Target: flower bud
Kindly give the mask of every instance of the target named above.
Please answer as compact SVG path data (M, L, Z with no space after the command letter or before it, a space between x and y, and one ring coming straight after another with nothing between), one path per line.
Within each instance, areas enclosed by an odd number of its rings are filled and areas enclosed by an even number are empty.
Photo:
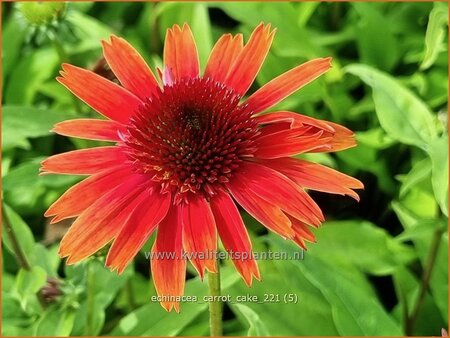
M66 10L67 5L66 2L55 2L23 2L16 4L19 11L28 23L29 25L34 26L45 26L60 21L64 17Z

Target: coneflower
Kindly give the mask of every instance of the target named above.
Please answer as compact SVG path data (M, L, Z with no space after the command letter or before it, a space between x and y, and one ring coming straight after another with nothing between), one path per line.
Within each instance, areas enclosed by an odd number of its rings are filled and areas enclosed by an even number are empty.
M300 65L272 80L247 98L243 98L254 80L269 50L275 33L268 25L260 24L244 46L242 34L222 36L213 48L204 73L200 74L197 49L189 26L185 24L181 29L177 24L167 31L164 52L164 67L157 79L137 51L123 39L113 36L109 42L103 42L104 56L121 86L89 71L65 63L58 81L107 119L81 119L65 121L56 125L54 131L61 135L110 142L114 145L72 151L50 157L42 163L42 173L89 175L86 179L69 189L45 213L55 222L68 218L77 217L70 229L61 242L60 255L67 258L67 264L76 263L112 242L106 261L108 268L122 272L152 234L157 231L152 253L174 253L175 256L153 256L151 267L156 290L160 296L181 296L184 291L186 262L182 254L188 252L192 264L203 278L204 271L217 272L217 262L207 254L217 250L218 236L227 251L251 253L252 245L237 207L237 203L267 228L305 249L305 241L315 241L310 228L319 226L324 219L322 211L304 189L309 189L359 198L353 190L364 187L358 180L324 166L291 157L306 152L334 152L355 146L354 134L343 126L287 111L262 113L330 69L331 58L319 58ZM261 279L255 260L250 256L246 259L234 259L234 264L248 286L254 278ZM179 311L179 304L175 301L162 301L164 309Z

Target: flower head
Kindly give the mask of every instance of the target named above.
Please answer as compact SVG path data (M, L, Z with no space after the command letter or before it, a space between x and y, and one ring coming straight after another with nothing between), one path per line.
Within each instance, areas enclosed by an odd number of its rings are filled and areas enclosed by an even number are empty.
M202 278L205 271L217 271L216 261L209 253L217 251L218 236L227 251L251 253L251 243L238 209L238 204L267 228L305 249L305 241L314 241L314 235L308 228L319 226L324 219L322 211L304 189L358 197L353 190L362 188L362 184L357 180L327 167L291 157L305 152L334 152L355 146L354 134L343 126L287 111L262 113L330 69L331 58L319 58L301 65L275 78L247 98L243 99L254 80L268 52L275 33L269 25L259 24L245 45L241 34L222 36L212 50L205 71L201 76L195 41L187 24L181 28L177 24L167 31L164 52L164 68L157 79L136 50L124 40L114 36L103 44L105 58L120 83L116 84L94 73L65 63L58 81L107 119L81 119L65 121L56 125L54 131L59 134L74 137L113 142L114 145L72 151L50 157L42 163L42 173L89 175L86 179L69 189L44 214L53 217L52 223L71 217L77 218L61 242L60 255L70 264L82 260L112 241L106 261L108 268L122 272L154 231L158 233L152 250L151 269L158 295L175 297L183 294L187 256ZM254 277L260 280L260 274L256 263L249 254L246 259L237 257L232 261L248 286ZM170 299L161 303L166 309L179 311L179 303Z

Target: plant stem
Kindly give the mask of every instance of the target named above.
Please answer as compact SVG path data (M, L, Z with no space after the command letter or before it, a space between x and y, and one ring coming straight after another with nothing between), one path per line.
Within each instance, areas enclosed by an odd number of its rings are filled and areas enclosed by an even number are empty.
M22 250L16 237L16 235L12 227L7 213L5 208L3 204L2 205L2 214L3 224L6 230L6 232L10 241L12 248L13 251L19 264L24 270L29 271L31 270L31 267L27 259Z
M223 332L222 315L222 302L218 299L221 294L220 279L220 269L218 265L218 272L214 273L208 272L208 279L209 295L211 299L209 303L210 323L210 336L222 336Z
M85 335L90 336L94 335L93 325L95 306L95 274L93 266L93 261L91 260L87 262L87 303L86 322Z
M128 304L130 311L136 308L136 304L135 303L133 287L132 283L131 278L129 278L126 283L126 293L128 300Z
M429 252L422 276L421 281L418 297L411 313L406 322L405 333L408 337L413 335L414 327L416 321L422 304L425 298L426 294L435 264L440 245L441 240L444 230L441 226L435 230L430 247Z

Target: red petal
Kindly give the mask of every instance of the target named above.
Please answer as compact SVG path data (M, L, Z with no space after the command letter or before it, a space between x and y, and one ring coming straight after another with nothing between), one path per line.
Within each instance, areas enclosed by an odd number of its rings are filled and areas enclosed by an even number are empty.
M164 62L165 68L170 68L175 80L187 77L188 78L194 78L199 76L199 59L195 41L189 26L185 23L181 30L178 25L174 25L172 28L167 30L164 49Z
M203 197L196 198L194 197L186 204L182 206L183 234L183 247L191 262L198 272L202 280L203 279L205 268L211 272L217 272L215 253L217 249L217 236L214 218L208 203Z
M134 114L142 103L137 97L122 87L90 71L68 64L62 64L63 70L60 74L64 77L58 77L57 80L66 87L74 94L95 110L107 117L116 121L124 123L128 122L129 118Z
M79 183L73 186L69 189L57 200L51 205L45 213L45 217L53 216L57 216L52 219L51 223L55 223L67 218L75 217L81 214L84 210L88 208L101 196L112 190L122 182L124 178L131 174L129 167L116 167L114 168L105 170L100 172L85 179Z
M161 297L176 297L184 294L185 279L186 261L182 255L183 250L182 245L182 226L181 211L179 206L173 206L170 210L165 218L158 227L158 231L156 239L152 249L151 265L153 280L157 293ZM168 312L173 308L179 313L179 302L166 299L160 303Z
M252 283L253 276L259 280L261 279L258 267L253 257L252 247L250 239L244 224L237 208L235 204L227 193L221 191L212 198L210 202L212 212L213 212L219 234L222 242L227 252L234 254L231 257L236 268L243 278L246 284L250 287Z
M243 49L243 39L242 34L238 34L234 37L230 34L225 34L219 39L213 48L209 57L205 71L204 77L214 78L213 79L219 82L225 82L227 76L232 65L236 58Z
M81 175L91 175L102 171L106 168L123 164L127 160L126 156L120 148L116 146L107 146L103 147L99 147L77 150L67 152L52 156L41 162L41 172L44 173L66 174Z
M113 35L111 38L111 42L102 41L105 59L106 59L111 69L124 87L144 101L153 95L157 89L158 84L154 75L142 57L128 42L123 39Z
M284 174L302 187L314 190L343 195L348 195L359 201L359 195L351 189L363 189L364 187L360 181L354 178L322 165L306 161L293 158L281 158L279 159L265 161L264 165L268 166Z
M284 175L277 171L260 164L249 162L244 162L240 167L241 175L246 178L246 184L248 189L255 193L268 202L275 205L296 218L308 224L319 225L324 219L322 212L318 206L306 192Z
M113 270L117 268L118 274L122 273L125 268L145 243L157 226L167 214L171 201L171 197L170 193L165 194L161 194L156 189L143 192L139 198L138 205L120 232L115 239L109 251L106 261L106 265Z
M296 151L298 145L301 149L306 147L306 144L302 145L297 142L293 142L287 139L294 137L292 135L298 134L307 137L313 138L321 133L318 141L315 147L301 151L316 152L334 152L350 148L356 145L356 140L352 131L338 124L327 121L315 119L310 117L295 113L286 111L281 111L253 117L262 127L259 138L265 140L269 148L269 154L264 156L264 158L270 158L285 157L301 153ZM280 148L288 148L285 150ZM271 138L275 137L278 139ZM286 154L283 156L279 155Z
M257 113L265 110L273 106L318 77L327 71L331 68L331 58L320 58L309 61L286 72L267 83L248 98L245 103L248 105L248 110Z
M261 23L253 32L248 42L236 58L228 73L225 83L229 87L234 88L236 92L243 96L250 87L257 75L266 57L272 43L275 31L270 32L270 24L265 26Z
M108 193L102 196L77 218L61 241L59 253L61 257L68 257L67 264L73 264L93 254L112 240L118 233L136 206L136 197L144 190L139 185L145 181L145 177L136 175L130 177L123 183Z
M75 119L73 120L69 120L58 123L54 126L53 131L58 134L71 137L94 140L115 142L120 141L119 133L124 129L124 125L112 120L84 119Z
M244 176L235 176L232 182L228 183L227 186L232 195L241 206L251 215L266 227L284 238L293 238L295 234L291 226L291 222L283 212L279 206L271 204L252 191L247 184L248 182Z
M303 127L299 128L287 129L265 135L264 129L260 136L255 139L255 146L258 148L254 155L259 158L268 159L284 157L290 156L312 151L319 148L324 149L329 148L329 143L332 137L323 137L323 131L319 131L313 134L307 134L308 129Z

